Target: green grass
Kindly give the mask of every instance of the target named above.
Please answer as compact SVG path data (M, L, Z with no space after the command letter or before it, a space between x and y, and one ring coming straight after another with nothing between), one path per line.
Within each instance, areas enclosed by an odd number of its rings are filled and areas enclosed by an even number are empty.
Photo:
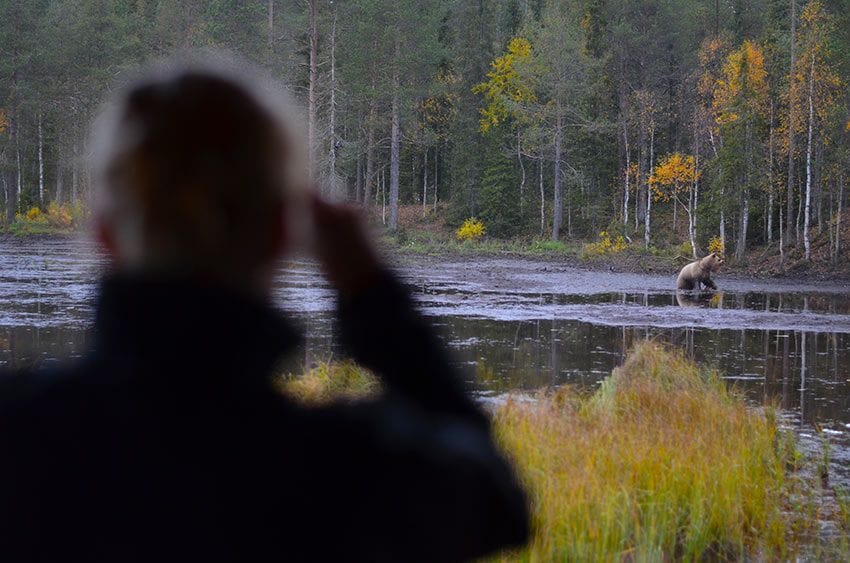
M494 557L495 561L570 561L629 560L642 561L714 559L792 559L799 555L841 557L848 555L846 542L823 545L818 536L818 519L824 518L818 503L819 477L805 477L801 457L792 434L779 429L773 407L751 408L713 372L705 371L676 353L653 343L636 348L621 368L616 369L595 394L581 395L568 386L540 394L532 401L510 399L493 413L496 440L512 459L531 496L535 534L526 550ZM340 396L357 399L378 390L373 377L349 363L322 365L300 378L288 378L281 384L285 392L312 403L324 403ZM848 498L839 494L838 526L847 529Z
M406 231L394 236L387 235L381 239L381 244L385 247L402 254L433 255L458 254L463 255L497 255L510 254L522 256L578 256L580 251L580 245L557 241L538 239L511 239L505 240L486 237L477 241L460 241L453 237L421 231Z

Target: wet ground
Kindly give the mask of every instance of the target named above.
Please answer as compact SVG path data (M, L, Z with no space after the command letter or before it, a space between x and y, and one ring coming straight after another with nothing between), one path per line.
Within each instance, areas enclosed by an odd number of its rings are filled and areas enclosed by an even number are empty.
M493 397L512 390L530 390L569 382L592 389L622 361L627 350L638 341L649 338L673 343L700 362L718 368L731 383L743 389L754 403L776 402L809 448L816 449L824 438L832 443L833 480L850 485L850 286L845 284L733 279L716 276L721 292L701 296L676 294L674 276L589 272L548 262L516 259L461 259L408 258L398 267L424 311L439 328L469 380L482 397ZM0 367L52 362L83 353L102 259L88 243L62 239L0 239ZM333 295L310 262L282 263L275 285L275 301L299 320L308 338L302 351L288 365L299 372L305 364L341 355L332 320Z

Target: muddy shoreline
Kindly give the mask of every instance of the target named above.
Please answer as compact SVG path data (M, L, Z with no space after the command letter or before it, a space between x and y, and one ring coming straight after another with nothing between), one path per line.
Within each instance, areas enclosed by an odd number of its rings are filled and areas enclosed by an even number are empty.
M669 258L639 255L627 255L616 257L587 260L568 254L530 254L519 252L490 253L458 252L447 251L424 254L406 252L394 248L383 250L390 262L403 269L411 266L469 261L497 263L502 260L515 260L530 263L543 263L543 272L556 272L562 270L662 276L667 276L672 280L670 289L675 289L675 279L681 267L687 264L688 260L674 260ZM725 280L745 283L776 281L784 287L800 286L829 288L850 293L850 259L846 269L833 269L828 265L822 268L817 265L806 267L799 266L782 270L760 268L754 265L742 266L727 266L713 276L720 284Z
M473 260L477 262L485 261L514 260L550 265L554 272L560 267L589 272L601 272L635 274L668 275L674 279L681 268L691 260L680 257L676 258L626 252L619 255L583 259L575 254L547 252L485 251L478 252L473 248L462 252L446 249L423 253L410 251L398 245L379 244L380 249L390 263L403 269L407 266ZM759 250L751 252L744 264L727 264L715 277L719 280L734 280L739 282L776 280L782 282L783 286L808 285L814 282L841 285L850 294L850 257L837 265L821 262L810 263L803 260L788 260L785 267L780 266L778 259ZM0 231L0 247L34 241L50 243L66 241L75 241L94 245L86 230L74 233L64 234L59 233L18 235Z

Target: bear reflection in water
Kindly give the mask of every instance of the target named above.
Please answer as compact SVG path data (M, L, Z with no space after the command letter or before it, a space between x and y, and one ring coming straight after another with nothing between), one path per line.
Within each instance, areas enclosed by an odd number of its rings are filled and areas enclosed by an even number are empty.
M723 309L723 293L711 291L690 291L676 290L676 299L679 306L684 307L718 308Z

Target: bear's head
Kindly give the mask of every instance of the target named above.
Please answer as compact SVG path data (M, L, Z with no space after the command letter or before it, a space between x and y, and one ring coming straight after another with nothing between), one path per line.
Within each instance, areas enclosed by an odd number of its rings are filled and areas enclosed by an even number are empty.
M700 262L700 267L705 271L714 272L719 271L720 267L725 263L725 259L719 256L718 256L716 252L712 252L712 253L703 258Z

